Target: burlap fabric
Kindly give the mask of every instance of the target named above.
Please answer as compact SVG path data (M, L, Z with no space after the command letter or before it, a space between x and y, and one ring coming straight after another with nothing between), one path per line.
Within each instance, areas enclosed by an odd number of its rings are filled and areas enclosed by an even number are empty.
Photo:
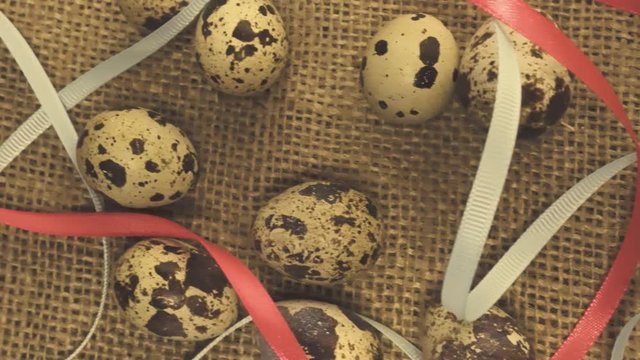
M403 13L420 11L434 14L447 23L462 47L486 16L462 0L295 0L277 2L292 40L291 65L284 79L265 97L242 99L216 94L197 66L192 43L193 27L148 60L102 88L70 112L79 129L94 114L117 107L141 105L167 114L188 133L198 148L204 171L196 190L178 204L158 211L227 248L249 264L276 298L312 297L337 303L381 321L417 343L421 337L425 308L438 300L447 259L486 136L456 105L440 118L418 127L385 126L369 113L358 88L358 68L367 40L383 22ZM385 225L385 251L374 271L341 287L303 286L284 279L259 261L252 249L249 228L258 209L270 198L288 187L310 179L341 180L371 195L380 205ZM100 295L101 249L99 240L46 237L2 227L0 231L0 359L61 359L82 339L94 316ZM609 268L630 217L635 177L631 169L611 182L570 220L502 300L502 307L517 318L534 343L540 360L552 354L584 311ZM633 149L618 122L583 85L576 84L572 106L563 123L539 139L520 142L480 272L484 273L534 219L564 191L592 171ZM1 0L0 8L13 20L32 45L58 89L103 60L137 41L142 36L129 26L113 1L33 0ZM537 1L531 2L554 16L560 25L597 63L615 86L640 131L640 19L589 1ZM89 200L52 129L48 131L0 176L0 207L45 211L92 210ZM160 340L129 326L110 295L106 316L82 359L184 359L195 350L194 344ZM39 106L5 47L0 45L0 139L5 138ZM588 358L606 360L622 324L640 310L640 281L637 276L611 324ZM251 359L258 355L250 329L217 346L210 359ZM640 337L637 332L627 353L630 359L640 359ZM116 257L132 240L113 239ZM402 359L401 355L387 346L387 359Z

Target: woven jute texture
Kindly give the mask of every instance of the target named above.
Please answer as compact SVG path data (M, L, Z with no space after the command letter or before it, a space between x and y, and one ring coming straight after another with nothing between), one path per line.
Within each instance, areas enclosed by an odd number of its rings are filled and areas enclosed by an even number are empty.
M236 98L217 94L198 68L193 47L193 26L155 55L102 88L70 112L78 130L94 115L108 109L141 106L163 112L189 135L199 152L204 171L196 189L183 201L155 212L185 225L214 242L224 246L250 265L276 299L305 297L333 302L381 321L416 343L424 332L422 318L428 305L437 303L448 258L486 135L456 104L442 116L416 128L382 124L368 111L358 86L358 69L367 41L381 24L402 13L425 12L436 15L448 25L462 47L487 16L462 0L277 0L291 39L291 67L270 94L254 98ZM90 325L99 303L102 256L99 239L47 237L0 227L0 359L62 359L79 343ZM253 251L250 230L256 212L268 199L291 186L312 179L340 180L370 195L380 206L385 232L385 250L375 269L359 278L337 287L304 286L284 279L261 262ZM534 344L540 359L548 358L559 346L588 305L609 268L629 222L634 191L634 170L629 169L609 183L566 224L499 304L517 319ZM573 105L563 121L541 138L519 142L503 197L479 275L483 275L540 213L577 181L604 164L632 151L630 141L610 112L583 85L575 83ZM113 0L0 0L0 6L27 38L59 89L95 65L140 39L142 35L128 24ZM561 28L581 46L613 83L640 131L640 19L587 0L539 1L530 2L555 17ZM89 199L52 129L47 131L0 175L0 207L37 211L92 211ZM199 345L158 339L128 325L110 293L106 316L81 359L184 359ZM0 140L9 136L39 105L5 47L0 45ZM606 359L624 322L640 310L640 280L637 275L614 318L588 359ZM252 330L248 329L215 348L209 359L250 359L258 356ZM627 358L640 360L640 335L635 333ZM116 258L133 240L111 239ZM403 359L387 343L385 359Z

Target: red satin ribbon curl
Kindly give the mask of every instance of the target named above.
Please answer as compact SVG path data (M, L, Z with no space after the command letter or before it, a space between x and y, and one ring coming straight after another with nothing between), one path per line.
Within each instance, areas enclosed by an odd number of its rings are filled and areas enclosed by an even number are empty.
M262 335L281 360L306 360L307 357L273 301L260 282L242 262L224 249L211 243L180 225L166 219L149 215L128 213L72 213L50 214L23 212L0 208L0 223L32 232L50 235L88 237L167 237L191 240L199 242L215 260L225 274Z
M472 3L520 33L542 48L575 74L580 79L599 97L616 116L624 127L635 144L640 159L640 143L622 103L612 87L599 70L581 50L551 22L522 0L468 0ZM640 259L640 166L638 166L637 186L634 210L625 239L610 271L594 299L574 329L551 360L575 360L583 358L601 334L618 306L634 274ZM601 1L631 12L640 13L640 2L608 0Z

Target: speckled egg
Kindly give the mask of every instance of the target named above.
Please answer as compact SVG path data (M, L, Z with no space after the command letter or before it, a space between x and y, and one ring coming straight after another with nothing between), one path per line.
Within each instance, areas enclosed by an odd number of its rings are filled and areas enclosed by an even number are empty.
M197 59L217 90L228 94L244 96L258 93L272 86L282 73L287 63L289 43L282 18L270 0L212 0L207 6L200 18L196 29L195 42Z
M455 87L459 61L459 52L454 36L441 21L432 16L424 14L402 15L387 23L370 41L361 65L361 80L363 91L371 109L385 121L402 124L414 124L426 121L442 113L451 102Z
M381 360L383 356L378 333L374 328L355 314L340 308L334 305L315 301L303 300L278 302L278 307L309 358L316 360L350 359L369 360ZM277 360L278 358L264 341L260 337L261 360Z
M167 22L180 11L189 4L190 0L118 0L118 3L123 13L131 23L137 27L151 31L155 30Z
M237 319L237 297L220 268L208 254L184 242L168 239L148 239L137 243L123 254L115 266L114 292L120 308L124 310L126 317L134 324L162 337L180 340L197 341L211 338L219 335Z
M381 225L377 218L377 208L368 197L357 191L341 185L327 182L309 182L289 189L271 200L259 212L254 224L255 245L263 259L272 267L282 273L303 283L318 284L329 284L343 280L373 266L380 254Z
M570 74L566 68L536 45L512 29L504 26L516 49L522 80L522 111L520 123L520 135L525 137L537 136L559 121L569 107L571 98ZM491 20L483 24L471 39L463 56L460 68L460 77L457 88L457 96L460 102L468 111L471 118L488 128L491 120L496 93L498 72L496 35Z
M425 360L446 360L450 359L463 360L493 359L498 360L536 360L533 348L522 332L517 327L513 318L498 308L494 307L489 312L472 323L466 322L459 322L454 315L441 306L430 308L426 318L426 335L424 339L423 353Z
M149 208L162 206L175 202L184 196L196 182L199 168L194 146L180 129L166 122L160 114L147 109L132 109L128 110L104 112L90 120L81 134L77 146L77 159L80 170L89 185L123 206L133 208Z

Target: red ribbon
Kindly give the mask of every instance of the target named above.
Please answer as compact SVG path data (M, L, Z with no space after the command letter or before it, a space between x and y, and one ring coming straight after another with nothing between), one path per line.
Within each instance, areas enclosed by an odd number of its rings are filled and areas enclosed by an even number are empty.
M606 4L625 11L633 13L640 16L640 0L596 0L602 3Z
M260 282L242 262L224 249L211 243L180 225L163 218L141 214L117 213L81 213L43 214L0 209L0 223L28 231L50 235L88 237L167 237L191 240L199 242L215 260L225 274L264 338L281 360L306 360L307 357L273 301Z
M551 22L522 0L468 0L517 31L542 48L575 74L580 79L600 98L615 115L628 132L635 145L640 158L640 144L631 122L620 100L612 87L599 70L579 48ZM637 266L640 261L640 165L638 171L634 212L624 241L611 269L591 304L561 347L551 359L556 360L567 360L582 359L600 336L620 302L629 283L633 277ZM634 13L640 13L640 1L602 0L600 1Z

